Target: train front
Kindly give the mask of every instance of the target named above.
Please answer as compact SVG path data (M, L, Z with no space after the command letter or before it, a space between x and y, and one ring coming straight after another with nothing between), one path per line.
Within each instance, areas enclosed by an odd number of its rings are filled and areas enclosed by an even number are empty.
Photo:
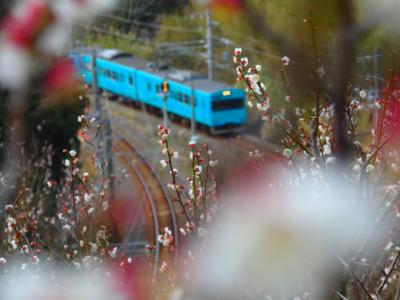
M210 104L212 126L211 129L211 133L215 134L232 133L239 133L244 130L247 120L247 115L245 101L245 94L243 90L231 88L232 89L226 89L215 92L211 95L211 100Z

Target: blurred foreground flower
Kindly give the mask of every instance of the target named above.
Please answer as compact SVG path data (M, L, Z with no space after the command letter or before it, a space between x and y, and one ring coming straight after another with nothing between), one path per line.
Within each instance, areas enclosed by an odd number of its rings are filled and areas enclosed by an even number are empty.
M75 75L75 69L73 64L70 59L63 59L58 61L51 65L44 79L44 89L45 93L48 97L47 102L49 101L53 102L62 99L75 99L71 96L77 91L79 87L79 83Z
M68 25L78 21L88 21L97 14L112 7L116 1L112 0L59 0L55 1L39 0L28 0L24 1L19 1L9 15L3 20L1 28L3 32L3 36L0 42L0 83L7 87L15 89L25 86L33 72L32 67L36 61L40 61L41 67L46 61L50 61L65 54L70 36L68 29Z
M201 294L205 291L211 295L239 295L253 292L259 289L270 295L277 295L303 290L322 290L328 279L334 272L341 256L354 250L366 229L367 210L361 205L360 198L355 188L336 176L323 179L322 174L304 175L302 179L296 174L282 174L274 175L267 181L262 182L245 189L233 191L228 197L232 205L230 210L222 216L221 221L214 230L200 259L192 266L191 275Z
M244 7L244 1L242 0L213 0L212 2L211 0L212 7L217 10L222 11L238 12L242 10Z
M31 269L25 266L24 268L18 268L18 264L9 267L9 272L1 278L0 299L15 300L35 300L39 299L58 300L107 300L111 299L118 300L130 299L117 290L114 284L115 279L111 274L104 271L97 270L97 272L79 272L66 269L37 267Z
M77 21L88 21L88 19L95 17L99 13L106 10L112 9L116 3L116 0L59 0L55 2L55 10L57 11L58 15L67 20L72 22Z

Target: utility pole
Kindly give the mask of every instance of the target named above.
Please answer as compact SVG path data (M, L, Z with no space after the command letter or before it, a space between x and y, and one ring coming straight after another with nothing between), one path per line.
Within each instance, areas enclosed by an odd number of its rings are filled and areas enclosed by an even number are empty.
M104 115L103 128L104 131L103 136L103 140L105 137L105 141L104 145L105 149L106 167L107 177L109 181L109 189L111 197L113 197L114 193L114 172L113 163L112 142L112 131L111 122L108 116L108 111L109 110L105 109L103 111Z
M103 142L102 119L102 109L100 99L99 91L97 85L97 72L96 68L97 54L95 48L92 51L92 62L91 66L92 84L92 89L95 106L95 115L97 126L98 133L97 140L97 146L99 157L101 173L102 177L105 175L104 160L104 155L103 150L99 150L103 147Z
M165 79L162 85L163 99L163 125L164 127L168 127L168 122L167 105L167 97L169 86L168 87L168 83Z
M374 89L375 91L374 95L375 97L375 101L379 99L380 97L380 89L379 78L381 78L380 58L381 57L379 49L377 48L375 52L375 54L373 58L374 60L374 74L375 72L374 81ZM375 127L376 128L378 120L378 116L379 114L377 106L376 106L374 102L373 113L373 123Z
M195 99L194 90L192 84L191 85L191 95L190 99L191 107L191 140L195 140L195 130L196 126L195 119Z
M74 43L73 39L74 39L73 35L73 31L72 22L70 18L67 21L68 38L68 50L70 50L74 47Z
M380 62L382 55L378 48L374 54L358 57L358 62L362 64L368 64L369 66L373 65L373 74L374 75L370 76L370 71L371 67L368 67L367 72L367 76L363 75L364 79L369 80L373 79L373 91L374 89L373 99L368 99L372 108L372 122L374 127L376 127L379 116L379 109L376 105L376 101L380 98L381 81L383 81L381 70Z
M209 80L213 80L213 30L213 26L211 10L211 6L209 3L207 8L206 15L206 41L207 57L208 77Z
M92 86L93 94L95 105L95 115L99 132L98 133L97 144L99 151L99 155L100 165L102 176L107 176L109 183L109 191L112 196L114 191L113 168L112 143L112 133L111 124L107 111L103 109L99 93L97 81L97 67L96 63L97 59L97 54L95 49L93 49L92 54L92 63L91 67L92 79Z

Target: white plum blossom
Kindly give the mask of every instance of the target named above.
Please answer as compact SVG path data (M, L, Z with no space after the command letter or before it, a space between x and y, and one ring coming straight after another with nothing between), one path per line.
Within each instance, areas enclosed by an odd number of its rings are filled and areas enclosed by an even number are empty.
M328 138L327 139L327 143L323 145L323 154L327 156L331 155L332 151L331 149L331 145Z
M262 66L258 64L258 65L255 66L256 71L260 72L262 70Z
M169 247L174 242L174 238L172 234L172 231L167 227L164 228L164 232L163 234L158 236L158 241L165 247Z
M210 294L224 292L228 299L233 295L228 293L244 292L247 284L277 294L289 294L299 286L311 284L315 288L322 287L324 278L319 278L318 274L327 274L337 262L338 254L344 249L357 251L357 238L368 223L368 213L358 207L360 195L354 186L343 181L340 175L330 180L319 178L319 174L312 176L306 174L304 179L299 179L298 174L295 172L281 176L273 172L273 178L268 179L269 183L263 182L257 183L249 187L235 189L227 194L231 206L224 208L229 212L223 213L217 225L207 232L210 237L205 242L205 249L192 266L190 276L193 276L191 284L201 292L206 287ZM348 228L348 221L353 225ZM316 299L323 299L316 294ZM305 272L311 276L304 276Z
M168 165L166 160L160 160L160 163L163 168L167 166Z
M293 155L293 153L291 149L285 148L283 151L283 155L287 158L291 158Z
M288 95L285 97L285 101L288 103L290 103L292 101L292 97Z
M107 300L111 299L118 300L126 300L130 298L115 286L107 276L105 269L98 268L98 272L91 271L90 266L95 266L96 259L92 257L85 257L82 262L88 270L81 268L81 263L74 261L72 264L76 268L62 268L60 265L52 266L45 264L36 265L32 270L27 263L23 263L18 268L18 263L13 264L6 276L4 273L0 279L2 283L1 298L9 300L53 299L76 300Z
M71 150L70 149L69 154L71 157L75 157L77 153L75 150Z
M202 166L198 165L197 164L194 168L194 171L196 175L200 175L202 171Z
M384 248L384 252L385 250L386 252L390 250L394 245L393 241L389 241Z
M325 73L326 73L324 68L325 67L321 66L320 67L316 69L316 71L317 75L321 78L324 77Z
M368 164L366 168L366 172L368 173L372 172L375 168L372 164Z
M364 90L362 90L359 92L359 96L362 98L366 98L367 94L368 93Z
M5 210L9 212L10 211L14 210L14 206L10 204L6 205L5 206Z
M260 78L258 74L249 74L245 76L246 80L247 78L248 80L252 85L252 88L254 85L254 89L256 88L257 84L258 83Z
M218 163L218 161L216 160L210 160L209 163L210 167L215 167Z
M235 56L240 56L242 53L242 48L235 48L234 52Z
M35 255L35 256L32 257L32 263L35 264L39 264L40 262L40 258L39 257Z
M249 61L247 57L244 57L240 59L240 63L241 63L243 67L247 67L249 63Z
M31 68L31 64L30 57L28 51L20 47L15 46L10 43L0 43L0 82L6 86L10 88L15 89L20 87L26 85L28 80Z
M38 42L38 47L41 52L46 55L60 55L64 53L67 48L69 39L69 33L68 28L64 23L58 22L44 31Z
M256 104L257 107L259 111L264 112L268 111L268 110L270 107L270 103L266 101L262 101L264 102L260 102Z
M336 161L336 158L332 156L331 156L327 158L325 162L326 167L327 166L331 166L335 165Z
M117 0L62 0L54 1L38 0L32 1L13 1L17 4L12 8L9 16L12 21L9 27L5 26L4 33L0 42L0 81L2 85L12 89L17 89L26 86L33 70L32 66L39 62L42 63L64 55L66 53L69 40L69 35L68 24L75 22L89 21L98 14L108 9L112 8L115 4ZM33 28L38 28L41 27L39 32L29 31ZM35 18L31 18L34 13L38 16ZM26 35L21 38L22 31Z
M198 233L200 237L208 236L207 235L208 233L206 229L201 227L198 228Z
M288 66L290 63L290 58L286 56L282 57L281 61L284 66Z
M85 22L96 16L98 14L113 8L117 2L116 0L87 0L83 1L75 0L60 0L54 2L54 9L60 18L61 18L67 22L72 21L72 22L81 21Z
M118 247L113 247L113 248L109 253L110 257L115 258L117 257L118 253Z
M92 197L89 193L85 193L84 196L84 203L87 204L90 202Z

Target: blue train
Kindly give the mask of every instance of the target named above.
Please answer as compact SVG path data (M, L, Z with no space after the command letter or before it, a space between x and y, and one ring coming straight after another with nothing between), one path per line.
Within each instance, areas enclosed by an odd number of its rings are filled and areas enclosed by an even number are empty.
M245 94L243 90L229 87L222 83L208 80L190 71L164 67L158 68L153 64L124 52L113 49L101 49L97 52L96 67L97 82L99 89L121 97L126 101L131 101L137 104L143 104L153 110L163 110L163 83L168 82L167 103L167 110L170 117L185 120L190 120L192 116L191 98L194 100L194 115L197 126L205 127L213 134L239 132L243 130L247 120L245 100ZM92 61L91 51L87 50L72 51L71 56L78 73L88 85L92 85L92 73L91 69Z

